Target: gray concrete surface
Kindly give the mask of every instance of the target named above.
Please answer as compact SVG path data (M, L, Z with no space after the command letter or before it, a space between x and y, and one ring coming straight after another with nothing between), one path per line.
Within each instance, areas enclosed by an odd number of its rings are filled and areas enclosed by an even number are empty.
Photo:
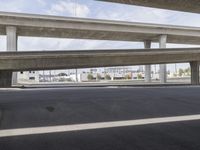
M190 62L191 72L191 83L194 85L198 85L199 83L199 61L194 61L196 62Z
M99 1L112 2L126 4L138 5L141 6L152 7L166 9L174 10L179 11L191 12L196 13L200 13L200 4L198 0L183 0L185 1L179 0L97 0Z
M147 83L151 82L151 65L145 65L145 80ZM151 47L151 41L146 40L145 42L144 40L144 48L146 49L150 49Z
M11 87L12 83L12 71L8 71L2 70L4 71L0 71L0 87Z
M184 87L170 87L162 88L158 87L150 88L60 88L48 89L0 90L0 107L3 116L0 128L1 130L6 129L60 125L64 125L99 122L149 118L200 114L200 104L199 100L200 96L199 92L200 87L195 87L188 86ZM121 149L130 150L134 149L143 150L158 150L162 149L167 150L175 150L179 149L184 150L196 150L200 148L199 140L200 136L200 121L190 121L148 125L124 127L104 129L67 132L36 135L31 135L10 137L0 138L0 149L7 150L13 150L17 148L23 150L27 149L34 150L34 149L41 150L47 149L50 150L64 149L77 150L77 149L86 150L90 149L100 150L104 149L106 150Z
M0 70L16 71L29 70L40 70L57 69L86 68L95 67L118 66L135 65L156 64L185 62L198 61L200 60L200 48L170 48L168 49L134 49L124 50L126 49L118 50L95 50L73 51L57 51L51 52L53 51L31 52L1 52L0 59Z
M177 26L169 25L149 24L143 23L125 22L119 21L99 20L91 19L75 18L54 16L40 15L27 14L13 13L0 12L0 34L5 35L6 33L6 26L14 26L17 28L17 32L18 36L24 36L47 37L70 38L87 39L108 40L131 41L140 41L142 42L146 40L150 40L153 42L158 42L160 35L164 34L168 35L168 43L196 44L200 44L200 27L195 27Z
M6 31L7 41L6 39L7 45L6 43L7 47L7 51L11 52L15 51L13 52L17 51L17 47L18 43L17 45L18 42L17 29L15 26L6 26ZM17 83L17 74L16 72L12 72L12 84L16 85ZM10 84L8 81L7 86L10 86Z
M162 83L166 83L167 81L167 68L166 64L160 64L159 67L159 74L160 82ZM167 37L169 36L165 35L160 35L159 42L159 48L166 48L167 41Z

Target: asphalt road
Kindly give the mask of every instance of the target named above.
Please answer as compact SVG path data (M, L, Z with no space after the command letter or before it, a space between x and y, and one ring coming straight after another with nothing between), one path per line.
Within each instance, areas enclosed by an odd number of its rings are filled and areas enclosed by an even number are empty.
M128 87L126 88L122 87L118 88L112 87L108 88L104 87L98 88L76 88L32 89L0 90L0 130L20 128L41 127L89 123L115 121L131 120L151 118L190 115L195 115L200 114L200 87L191 87L167 87L166 88L152 87L144 88L140 87L134 88ZM66 132L42 134L4 137L0 137L0 150L14 150L18 149L23 150L61 150L65 149L74 150L161 150L196 150L200 149L200 120L192 120L194 121L173 122L165 123L149 124L137 126L120 127Z

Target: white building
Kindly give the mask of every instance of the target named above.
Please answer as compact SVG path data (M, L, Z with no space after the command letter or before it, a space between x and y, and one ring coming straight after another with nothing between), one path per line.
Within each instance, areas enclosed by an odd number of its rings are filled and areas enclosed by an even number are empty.
M17 78L18 76L18 82L22 82L35 83L39 83L39 72L37 71L21 71L20 73L19 71Z
M123 66L119 66L117 67L108 67L104 69L105 73L112 73L110 74L114 73L119 74L124 74L130 71L132 69L129 67Z

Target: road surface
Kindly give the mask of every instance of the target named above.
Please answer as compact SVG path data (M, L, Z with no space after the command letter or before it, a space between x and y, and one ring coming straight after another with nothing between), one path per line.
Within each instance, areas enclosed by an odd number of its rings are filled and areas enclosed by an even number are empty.
M184 86L176 87L149 87L145 88L141 87L98 87L50 88L5 89L0 91L0 149L5 150L12 150L16 149L25 150L47 150L60 150L64 149L75 150L144 150L189 150L195 150L200 149L200 87ZM155 117L158 122L150 123ZM137 121L142 119L137 126ZM119 127L114 127L114 125L120 125ZM108 129L105 125L110 125ZM97 129L92 129L93 125ZM34 132L39 130L39 134ZM130 125L123 125L127 123Z

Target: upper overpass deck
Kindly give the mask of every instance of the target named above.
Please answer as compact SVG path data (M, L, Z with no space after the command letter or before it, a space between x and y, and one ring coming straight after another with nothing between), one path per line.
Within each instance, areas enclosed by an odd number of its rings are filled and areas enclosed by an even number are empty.
M198 0L100 0L98 1L114 2L118 3L129 4L143 6L159 8L166 9L174 10L183 11L187 12L200 13L200 1Z
M160 35L168 35L167 42L171 43L190 44L200 44L200 27L194 27L178 26L170 25L152 24L131 22L113 21L105 20L89 19L77 18L63 17L43 15L37 15L16 13L12 13L0 12L0 35L6 35L6 26L17 26L17 35L20 36L48 37L63 38L91 39L102 40L132 41L141 41L150 40L156 43L159 39Z

